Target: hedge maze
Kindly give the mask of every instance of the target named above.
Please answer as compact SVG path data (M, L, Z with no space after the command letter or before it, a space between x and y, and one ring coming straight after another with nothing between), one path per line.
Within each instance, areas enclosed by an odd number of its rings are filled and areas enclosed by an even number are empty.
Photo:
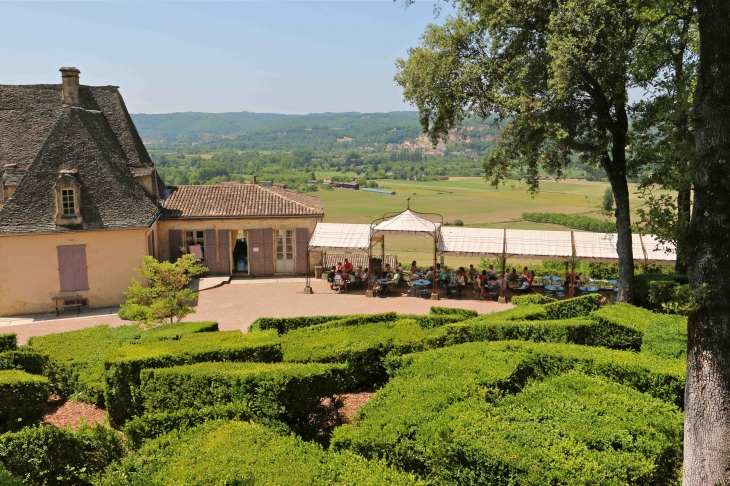
M484 315L471 311L433 307L429 315L401 315L394 313L258 319L247 334L219 331L216 323L178 323L144 331L136 326L102 327L32 338L27 346L16 347L14 335L0 335L0 479L4 484L191 485L225 484L358 485L543 485L637 485L680 484L687 321L621 303L600 308L595 295L560 301L538 296L514 297L515 309ZM124 438L107 427L82 427L74 431L40 424L50 392L103 407ZM376 390L374 397L359 410L352 424L342 424L336 413L341 393Z

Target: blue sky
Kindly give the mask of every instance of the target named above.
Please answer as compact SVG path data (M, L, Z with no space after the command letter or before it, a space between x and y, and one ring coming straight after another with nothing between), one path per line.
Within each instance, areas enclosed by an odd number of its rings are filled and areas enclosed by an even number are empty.
M396 58L405 56L408 48L416 45L427 24L442 21L433 16L434 0L422 0L405 9L401 0L269 2L265 1L231 2L50 2L0 3L0 67L0 84L60 83L60 66L75 66L81 70L81 84L120 86L130 112L157 113L188 111L220 112L245 111L302 114L306 113L354 111L369 112L414 109L402 101L402 90L393 82Z

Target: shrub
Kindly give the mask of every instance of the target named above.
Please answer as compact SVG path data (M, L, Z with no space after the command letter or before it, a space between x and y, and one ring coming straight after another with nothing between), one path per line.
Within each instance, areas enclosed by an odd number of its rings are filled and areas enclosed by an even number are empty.
M547 318L545 306L541 305L525 305L504 311L483 315L479 317L479 319L495 321L530 320L543 320Z
M455 219L453 223L454 226L464 226L464 222L463 221L459 219Z
M105 401L107 410L114 421L120 423L127 417L139 414L142 410L142 403L138 391L141 370L147 368L161 368L207 361L248 361L275 362L281 360L281 350L274 331L263 332L244 335L237 331L229 332L209 332L186 335L177 340L167 340L145 343L124 345L110 352L105 359Z
M107 466L123 457L124 449L120 438L114 431L98 423L94 428L84 424L73 432L67 429L48 425L28 428L18 432L0 435L0 462L13 474L29 484L46 485L73 485L88 484L91 475L103 471Z
M679 275L655 274L639 274L634 277L635 289L635 305L649 309L654 309L658 308L649 301L649 294L651 282L658 281L674 281L681 285L688 284L688 277Z
M680 316L657 316L647 326L642 339L641 351L652 353L669 358L685 358L687 351L687 318Z
M177 340L186 335L205 332L214 332L218 331L218 322L183 322L181 323L167 324L151 328L142 334L141 341Z
M618 349L629 349L640 352L644 333L649 325L661 316L647 310L624 303L618 304L610 305L592 313L592 317L597 320L602 329L601 333L606 346Z
M615 222L604 221L585 216L568 215L561 213L534 213L526 212L522 214L522 219L530 221L555 224L586 231L604 233L616 233L616 226Z
M22 348L15 350L0 353L0 370L12 370L12 369L24 371L28 373L42 375L48 360L45 355Z
M143 331L136 326L122 326L111 328L107 325L100 325L86 329L29 338L29 348L49 357L44 373L51 381L55 392L66 397L73 397L99 406L103 405L104 383L104 357L110 350L118 347L125 343L133 342L140 338Z
M431 333L423 330L414 319L402 319L397 321L365 324L355 327L321 327L305 328L290 332L282 337L282 346L284 361L297 362L348 363L351 382L352 387L373 386L383 383L387 378L382 360L390 352L401 354L430 348L439 344L430 341ZM440 339L440 335L434 335L434 339Z
M477 311L465 309L454 308L450 308L435 306L430 306L430 314L439 315L458 315L462 316L466 318L471 318L476 317L479 315Z
M593 311L599 308L601 296L596 293L555 302L545 305L546 315L547 319L565 319L590 315L589 314Z
M44 417L45 407L50 391L50 384L46 378L16 370L0 371L0 433L8 431L18 430L23 427L37 423Z
M402 314L398 316L401 319L414 319L422 329L431 329L445 325L464 321L470 318L468 316L460 314L448 314L410 315Z
M146 486L152 484L182 484L192 486L215 484L239 485L250 484L265 486L303 486L312 484L374 486L386 484L398 486L422 484L412 476L394 470L379 462L372 462L350 454L333 454L325 452L317 444L305 442L296 436L282 436L262 425L234 421L226 423L213 422L182 432L174 432L144 444L139 452L128 457L121 465L110 468L99 486Z
M0 462L0 483L4 486L23 486L23 481L18 478L14 476L8 471L4 467Z
M9 333L5 334L0 334L0 353L2 352L15 350L17 347L17 335L14 333Z
M261 416L284 421L301 434L316 437L317 429L309 430L309 418L321 411L321 399L345 391L346 385L347 366L339 364L307 364L285 363L270 364L248 363L201 363L169 368L143 370L141 374L141 392L146 410L151 412L174 411L187 408L198 408L234 402L246 402Z
M439 420L446 420L459 410L457 404L474 399L481 403L494 403L507 393L517 393L532 381L562 374L574 368L588 375L603 377L659 399L680 406L683 402L686 364L679 360L670 360L650 355L572 345L519 342L471 343L402 356L391 356L385 362L392 379L358 412L353 426L338 427L333 434L331 447L336 450L347 449L369 458L381 458L402 469L426 474L429 469L428 452L441 440Z
M511 298L511 303L517 307L522 307L530 305L541 305L548 304L556 302L556 299L549 297L547 297L541 294L533 293L535 294L519 295L515 296Z
M283 423L262 417L246 402L235 402L226 404L200 408L191 408L179 410L172 412L148 413L130 420L126 423L123 429L128 445L134 449L139 448L144 441L158 437L172 431L189 429L210 421L221 420L230 420L249 421L255 419L259 423L272 427L283 434L287 434L290 429Z
M153 319L149 311L149 308L139 304L129 303L121 306L117 314L120 319L137 322L148 322Z
M675 281L663 281L651 281L649 285L649 295L648 299L654 308L670 314L678 314L684 316L688 316L695 306L693 294L688 284L681 285Z
M344 315L334 315L330 316L306 316L283 318L260 317L253 322L249 327L248 332L261 331L275 329L280 334L284 334L292 330L312 326L346 318L350 316Z
M510 396L491 406L475 399L453 420L448 421L442 429L443 438L428 455L435 483L447 485L478 484L507 484L536 485L569 483L577 485L608 484L627 484L642 485L671 484L677 482L682 453L683 416L675 407L645 396L627 387L573 371L528 387L515 396Z

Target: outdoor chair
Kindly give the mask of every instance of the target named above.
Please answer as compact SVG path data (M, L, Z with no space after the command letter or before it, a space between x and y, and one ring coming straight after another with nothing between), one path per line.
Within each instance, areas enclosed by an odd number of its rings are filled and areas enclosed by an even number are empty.
M491 301L492 297L495 301L498 300L499 294L499 288L496 286L491 287L493 288L488 288L487 292L490 299Z

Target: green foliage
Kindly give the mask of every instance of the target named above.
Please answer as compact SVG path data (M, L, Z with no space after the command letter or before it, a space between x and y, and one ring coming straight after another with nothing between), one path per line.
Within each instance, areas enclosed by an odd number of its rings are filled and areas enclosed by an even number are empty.
M12 369L24 371L28 373L42 375L49 359L44 355L30 350L26 348L22 348L17 350L8 351L0 353L0 370L12 370Z
M536 320L543 320L547 318L545 307L542 305L530 304L503 311L484 315L479 317L485 320L495 321Z
M328 324L292 331L282 336L282 346L284 361L295 362L348 363L352 387L373 386L383 383L386 379L386 375L383 360L389 353L402 354L436 346L441 338L438 334L432 335L428 330L423 330L415 319L401 319L396 321L364 324L357 326L332 326Z
M140 374L141 370L147 368L160 368L201 362L250 361L277 362L281 360L281 351L275 331L268 331L243 335L238 330L229 332L208 332L185 335L177 340L165 340L145 343L124 345L107 354L104 364L105 370L105 387L104 392L106 408L113 420L119 422L142 411L142 402L139 394Z
M471 318L476 317L479 315L477 311L465 309L453 308L442 307L436 306L430 306L430 314L439 315L458 315L462 316L466 318Z
M186 335L207 332L214 332L218 331L218 322L183 322L181 323L167 324L151 328L142 334L140 341L144 342L149 341L177 340Z
M541 305L553 303L556 299L549 297L547 297L541 294L533 293L535 294L519 295L515 296L511 298L511 303L517 307L522 307L530 305Z
M448 442L439 445L443 440L444 427L464 409L463 403L480 404L498 403L505 394L517 393L532 381L559 375L574 369L586 374L611 380L670 403L681 405L684 393L685 363L679 360L670 360L650 355L572 345L520 342L500 342L496 343L473 343L432 350L388 359L387 364L391 379L358 413L353 426L343 426L334 431L330 448L337 450L347 449L369 458L383 458L396 467L428 475L436 446L448 448ZM623 409L617 408L615 414L621 415Z
M508 397L492 405L473 400L464 406L455 419L446 424L442 431L443 437L429 457L435 483L447 485L506 484L536 485L553 484L587 485L592 484L626 484L641 485L670 484L677 481L682 452L683 416L675 407L621 385L573 371L530 386L517 395Z
M703 287L699 288L696 292L692 292L688 284L681 285L673 280L657 280L649 282L649 292L648 301L655 307L667 313L687 316L697 307L694 300L701 300L706 293L706 289Z
M324 452L317 444L305 442L294 435L282 436L271 429L257 424L233 421L229 422L211 422L183 432L174 432L148 442L135 454L130 455L121 465L110 468L98 486L160 486L170 484L183 484L189 486L206 486L211 484L272 486L347 485L370 486L390 485L399 486L422 484L410 475L396 471L379 462L369 461L348 453L336 454Z
M439 314L419 315L402 314L398 316L401 319L414 319L422 329L432 329L447 324L459 322L469 319L471 316L464 314Z
M614 196L611 188L606 188L602 199L601 208L602 212L606 215L609 216L613 213L614 209Z
M173 263L166 261L161 262L150 256L144 256L142 266L136 269L138 276L148 284L144 286L138 280L134 280L125 295L128 301L120 307L121 314L137 317L137 322L147 325L155 323L173 323L196 311L189 304L196 299L196 293L187 286L193 278L206 272L207 268L193 255L186 254Z
M455 219L453 223L454 226L464 226L464 222L460 219Z
M17 335L14 333L10 333L6 334L0 334L0 353L2 352L15 350L17 347Z
M140 304L130 303L125 303L120 308L117 314L120 319L142 323L143 322L149 322L153 319L149 312L149 308Z
M124 456L125 451L120 438L115 431L99 424L93 427L83 424L74 431L49 425L27 428L17 432L0 435L0 461L6 469L29 484L38 485L65 485L74 486L90 484L91 476L102 471L111 464Z
M246 402L258 415L286 422L301 435L307 438L315 438L319 428L312 429L309 423L312 416L323 412L322 399L345 391L347 384L347 366L339 364L307 364L285 363L268 364L248 363L200 363L191 365L142 371L140 387L145 409L150 412L167 412L190 408L199 408L235 402Z
M16 370L0 371L0 432L13 431L39 422L44 416L46 403L50 392L50 384L46 378Z
M331 316L305 316L285 318L279 318L261 317L255 320L249 328L249 332L259 331L263 330L276 329L279 334L284 334L288 331L304 327L308 327L328 322L351 317L347 315L333 315Z
M658 307L652 304L649 300L649 293L652 281L673 281L678 283L681 285L688 284L688 277L681 275L653 274L642 274L635 276L635 305L649 309L658 309Z
M612 343L606 347L624 349L631 349L637 351L641 349L643 336L649 325L662 317L650 311L624 303L615 304L607 306L593 313L592 317L598 320L599 324L605 328L604 335L607 341ZM630 344L625 347L621 344L626 342L630 337Z
M23 486L23 481L15 476L14 476L8 471L4 467L0 462L0 483L4 486Z
M656 316L656 318L649 323L644 331L641 351L652 353L669 358L686 358L687 348L687 318L680 316Z
M104 358L109 351L118 347L125 343L130 343L139 339L144 332L136 326L122 326L111 328L106 324L76 331L29 337L29 349L47 355L49 360L43 374L51 380L55 392L65 397L70 397L100 406L103 405L104 385Z
M283 423L263 417L246 402L234 402L221 405L216 405L200 408L190 408L170 412L148 413L130 420L124 425L123 429L128 445L135 450L140 447L144 441L155 438L175 430L184 430L195 427L209 421L222 420L230 420L249 421L255 419L257 423L263 424L276 429L283 435L289 434L289 427Z
M616 226L615 222L605 221L586 216L572 215L561 213L546 213L526 212L522 214L522 220L559 225L584 231L604 233L616 233ZM613 195L610 188L606 188L611 196L611 201L613 201Z
M547 319L564 319L576 317L587 316L593 311L599 308L601 296L597 294L591 294L573 298L550 303L544 306Z

